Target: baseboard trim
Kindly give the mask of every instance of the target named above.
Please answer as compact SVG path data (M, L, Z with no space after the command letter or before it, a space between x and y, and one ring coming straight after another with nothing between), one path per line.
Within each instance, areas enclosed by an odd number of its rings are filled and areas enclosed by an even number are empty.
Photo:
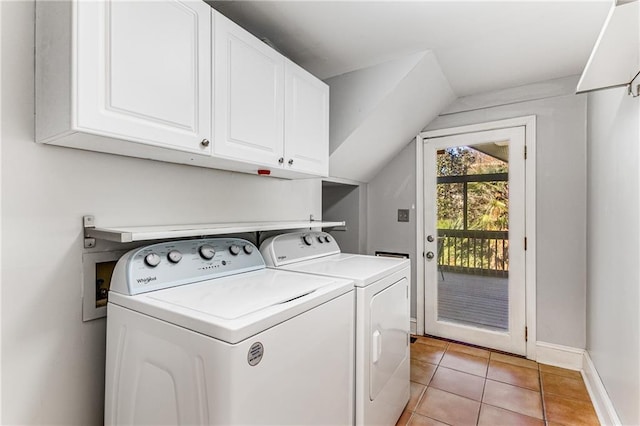
M608 425L618 426L622 424L619 418L596 369L587 351L584 351L583 358L582 376L601 424Z
M417 320L414 318L410 318L410 334L415 335L417 334Z
M595 410L599 420L602 425L620 426L622 424L609 397L597 371L587 351L586 350L538 341L536 342L537 362L540 363L580 371L586 386Z
M555 344L537 341L536 344L536 362L578 371L582 370L583 366L583 359L585 351L581 349Z

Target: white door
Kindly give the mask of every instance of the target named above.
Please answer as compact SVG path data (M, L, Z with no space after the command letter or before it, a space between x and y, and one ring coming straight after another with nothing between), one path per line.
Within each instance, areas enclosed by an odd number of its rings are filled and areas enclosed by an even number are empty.
M278 168L283 163L284 123L284 57L248 32L217 12L214 12L215 43L214 126L214 155Z
M79 127L89 132L159 146L205 154L210 154L210 145L202 140L211 138L211 9L205 2L184 0L166 0L153 2L97 1L79 1L75 3L78 19L77 83L78 87L76 110Z
M285 167L297 171L310 173L323 176L328 176L329 139L329 86L324 83L291 61L286 61L285 73Z
M525 139L524 126L504 129L425 139L424 152L425 208L425 333L519 354L526 354L525 331Z

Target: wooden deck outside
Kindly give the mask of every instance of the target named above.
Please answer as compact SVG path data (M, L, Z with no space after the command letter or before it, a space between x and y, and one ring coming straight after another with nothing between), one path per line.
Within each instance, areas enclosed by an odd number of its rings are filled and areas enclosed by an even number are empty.
M438 273L438 319L499 331L508 331L508 278L493 277L447 272L443 272L444 278Z

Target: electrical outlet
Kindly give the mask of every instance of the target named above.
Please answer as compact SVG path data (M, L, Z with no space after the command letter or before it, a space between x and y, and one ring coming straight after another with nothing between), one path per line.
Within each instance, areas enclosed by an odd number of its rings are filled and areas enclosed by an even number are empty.
M106 316L107 298L112 274L118 259L127 251L111 251L109 252L84 253L82 258L83 264L83 286L82 301L83 321L88 321Z
M397 221L400 222L409 222L409 209L398 209L398 216Z

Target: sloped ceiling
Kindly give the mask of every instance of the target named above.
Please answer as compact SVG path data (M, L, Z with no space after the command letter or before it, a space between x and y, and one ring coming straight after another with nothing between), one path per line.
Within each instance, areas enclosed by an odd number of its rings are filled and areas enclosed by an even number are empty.
M416 136L421 130L456 98L433 53L423 52L397 60L352 72L326 80L331 89L330 176L365 182L370 181L382 167Z
M465 1L455 0L379 1L328 1L226 0L209 2L215 8L260 38L266 37L283 53L321 79L325 79L427 50L434 52L454 92L458 97L519 86L566 76L581 74L608 13L612 0L487 0Z
M266 38L284 54L331 85L330 176L367 182L423 128L456 98L581 74L609 10L612 0L539 0L494 0L458 1L445 0L391 1L300 1L226 0L209 2L212 6L260 38Z
M416 66L425 57L425 51L400 59L365 68L325 80L330 87L331 91L330 118L331 125L330 132L330 153L333 153L342 142L355 131L358 126L393 92L400 83Z

